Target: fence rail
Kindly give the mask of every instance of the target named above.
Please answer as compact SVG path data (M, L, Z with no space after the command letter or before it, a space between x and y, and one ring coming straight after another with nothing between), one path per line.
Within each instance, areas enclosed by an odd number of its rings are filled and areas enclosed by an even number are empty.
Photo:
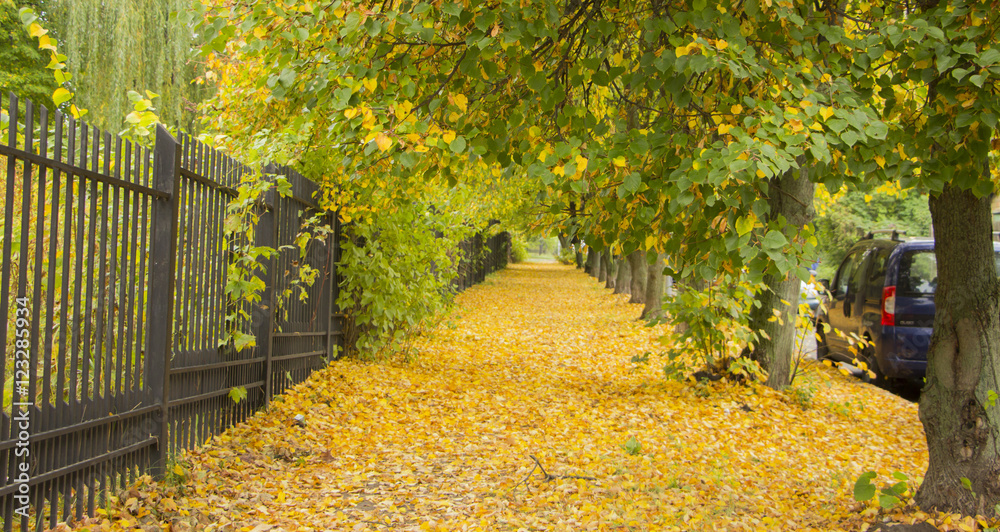
M316 205L317 185L288 168L267 166L263 174L286 178L293 192L286 197L267 191L253 232L255 245L281 250L263 262L265 287L260 303L234 310L226 294L228 270L239 242L225 232L227 208L244 176L255 171L189 137L176 138L160 127L151 150L38 106L0 95L0 106L8 115L0 150L4 179L0 193L0 312L8 321L0 330L0 341L5 347L5 364L0 370L4 401L0 419L0 513L5 531L52 527L60 522L92 515L107 490L123 488L141 474L162 472L168 455L203 444L208 438L245 419L332 359L343 345L343 316L337 306L341 223ZM503 232L485 239L481 235L465 240L455 289L463 290L506 265L510 238ZM221 344L235 310L244 310L242 327L253 332L257 346L239 351ZM307 267L319 272L312 285L296 284L308 297L285 300L280 295L295 284L298 270ZM307 222L329 228L303 250L294 244ZM247 393L239 403L229 397L234 388Z

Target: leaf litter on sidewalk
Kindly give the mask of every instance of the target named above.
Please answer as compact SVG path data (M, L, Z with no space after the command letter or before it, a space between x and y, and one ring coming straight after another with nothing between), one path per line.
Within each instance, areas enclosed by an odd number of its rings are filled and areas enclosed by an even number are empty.
M664 379L655 354L645 366L632 363L634 357L663 350L657 339L670 333L666 326L647 327L636 319L641 309L566 265L515 265L458 296L454 311L415 343L414 361L376 364L347 360L333 362L248 421L178 458L165 482L145 480L115 498L107 511L81 525L94 530L144 529L277 531L282 530L733 530L864 530L880 510L851 497L856 478L870 469L887 479L896 471L918 478L926 468L927 451L915 404L809 361L805 363L798 394L779 393L756 384L748 386L720 382L696 385ZM960 529L970 521L937 516L941 530ZM911 511L894 513L901 522L935 518Z

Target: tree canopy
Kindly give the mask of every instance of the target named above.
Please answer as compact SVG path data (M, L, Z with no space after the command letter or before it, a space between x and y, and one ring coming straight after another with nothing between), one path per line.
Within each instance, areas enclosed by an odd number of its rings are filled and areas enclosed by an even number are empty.
M637 249L666 260L679 277L713 282L721 277L763 283L765 296L756 317L770 320L793 283L790 274L806 280L817 242L811 227L813 188L867 190L889 182L926 191L954 209L995 190L987 165L1000 111L997 89L1000 53L995 40L1000 21L991 2L923 2L747 0L710 3L704 0L618 2L601 0L458 2L225 2L209 7L202 31L209 68L220 81L213 125L230 135L280 155L326 184L328 203L352 218L448 187L509 190L507 213L531 213L541 221L585 238L593 247L627 254ZM976 401L983 401L989 381L973 370ZM982 478L971 482L979 494L998 492ZM777 362L778 341L761 362ZM783 387L788 379L781 374L771 385ZM479 194L485 203L502 198ZM952 504L937 496L930 504Z

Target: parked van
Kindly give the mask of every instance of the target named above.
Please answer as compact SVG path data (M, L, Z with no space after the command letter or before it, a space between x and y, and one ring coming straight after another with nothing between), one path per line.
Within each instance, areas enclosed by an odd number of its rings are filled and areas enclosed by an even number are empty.
M934 296L937 283L937 269L933 239L902 240L900 233L893 231L890 239L877 239L870 233L851 247L840 265L832 282L823 280L829 291L817 313L817 358L851 363L855 358L864 362L875 376L866 375L866 379L882 384L890 380L921 381L925 375L928 348L931 336L935 310ZM867 346L855 344L856 355L850 351L852 334L867 342ZM993 244L1000 272L1000 242Z

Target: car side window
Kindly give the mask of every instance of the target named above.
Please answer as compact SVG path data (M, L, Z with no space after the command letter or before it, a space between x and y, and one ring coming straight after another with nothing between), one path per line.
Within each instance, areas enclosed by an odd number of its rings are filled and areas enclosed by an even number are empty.
M878 249L872 259L872 264L866 285L867 285L866 294L866 299L881 299L885 281L885 273L886 260L889 254L889 250L885 249Z
M855 261L854 271L850 279L848 290L847 294L858 294L863 288L864 277L865 273L868 269L867 266L870 262L869 257L873 256L873 249L870 248L866 250L858 252L855 256Z
M839 268L835 278L834 289L834 295L846 295L849 283L855 269L857 260L861 253L860 250L852 253L846 257Z

